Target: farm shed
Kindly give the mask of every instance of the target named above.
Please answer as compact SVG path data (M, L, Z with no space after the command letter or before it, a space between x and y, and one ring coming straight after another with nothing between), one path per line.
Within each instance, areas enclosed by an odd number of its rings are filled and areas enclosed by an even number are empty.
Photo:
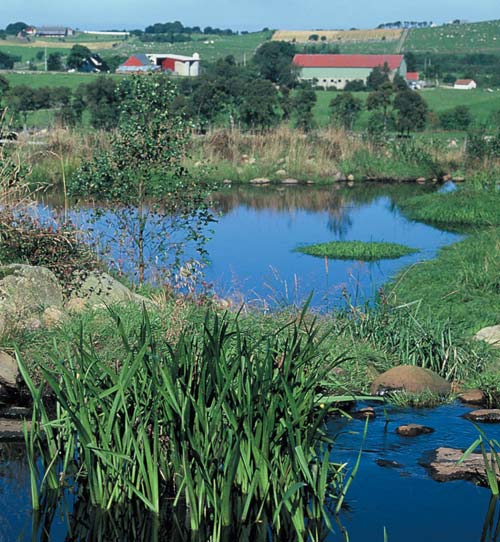
M54 26L46 26L42 27L36 27L36 37L55 37L62 38L74 35L74 30L70 28L66 27Z
M468 90L472 90L477 88L477 84L474 80L470 79L461 79L463 80L459 80L455 81L454 85L454 89Z
M196 52L192 57L170 54L140 54L135 54L130 57L115 71L118 73L137 73L155 71L160 71L171 72L177 75L186 76L199 76L200 57Z
M366 81L372 70L376 67L382 67L387 64L390 71L389 75L392 80L396 74L406 77L407 70L404 55L358 55L336 54L296 54L292 62L299 69L299 79L303 81L310 81L324 87L335 87L342 90L349 81L359 80Z
M161 69L154 65L149 58L145 54L141 53L137 53L132 55L121 65L117 68L116 72L121 74L132 73L141 73L154 71L158 71Z

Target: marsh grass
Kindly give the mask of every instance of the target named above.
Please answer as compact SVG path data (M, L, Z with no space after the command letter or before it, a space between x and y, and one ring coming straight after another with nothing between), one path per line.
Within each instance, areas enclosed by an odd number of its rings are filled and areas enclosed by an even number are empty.
M201 330L187 330L174 342L160 349L154 340L149 317L145 313L137 334L129 334L119 314L113 313L117 334L121 336L125 355L111 363L103 361L83 329L70 348L39 362L39 370L56 401L55 415L50 415L42 395L42 387L35 384L22 360L18 362L34 401L33 430L27 435L35 508L39 505L38 490L63 489L68 482L76 484L79 497L106 511L134 501L158 515L163 502L169 501L175 511L185 510L190 530L216 542L227 527L264 524L278 537L287 532L297 540L318 540L329 523L328 506L342 501L345 465L335 463L329 458L334 442L327 438L323 427L327 415L337 409L334 401L323 402L322 390L329 369L317 346L323 341L314 322L302 315L297 321L267 335L252 337L241 330L237 321L207 315ZM43 469L39 471L35 455L40 454Z
M484 346L466 337L462 328L454 321L449 319L439 320L420 308L419 304L411 305L392 306L383 299L376 306L360 308L353 307L335 322L339 333L350 337L353 343L365 342L394 359L401 365L412 365L430 369L448 380L463 380L483 370L489 358Z
M397 243L377 242L347 241L334 241L325 243L309 245L298 247L295 251L318 257L325 257L331 259L373 261L388 259L395 259L418 252L417 250Z
M461 189L451 193L441 194L428 194L412 198L399 204L404 214L414 220L451 226L474 226L479 227L500 225L500 191L476 191L472 194L470 190Z

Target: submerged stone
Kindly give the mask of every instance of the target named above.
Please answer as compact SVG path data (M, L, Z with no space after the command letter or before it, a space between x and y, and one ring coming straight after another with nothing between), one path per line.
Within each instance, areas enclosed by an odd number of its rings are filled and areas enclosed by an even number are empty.
M371 393L379 395L393 391L404 391L410 393L414 393L431 392L440 395L446 395L450 393L451 389L451 384L437 374L430 370L414 366L408 366L402 365L393 368L377 377L371 387Z

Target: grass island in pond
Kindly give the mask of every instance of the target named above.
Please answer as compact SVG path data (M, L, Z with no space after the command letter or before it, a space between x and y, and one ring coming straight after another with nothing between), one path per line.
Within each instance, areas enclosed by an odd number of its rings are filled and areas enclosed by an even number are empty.
M373 261L388 259L395 259L418 252L418 250L401 244L384 242L341 241L330 242L310 245L299 247L295 250L305 254L320 257L325 257L331 259Z

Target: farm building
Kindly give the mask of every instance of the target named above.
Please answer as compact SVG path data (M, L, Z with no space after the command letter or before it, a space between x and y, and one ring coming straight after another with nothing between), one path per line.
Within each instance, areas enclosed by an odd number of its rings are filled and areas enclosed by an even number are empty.
M406 77L407 70L404 55L369 55L359 54L355 55L343 54L296 54L292 63L299 69L299 80L315 82L322 87L335 87L342 90L349 81L361 80L366 83L368 77L374 68L388 65L390 78L393 79L396 74Z
M117 69L117 73L136 73L158 71L170 72L182 76L199 76L200 56L196 53L191 57L169 54L134 54Z
M415 90L422 89L425 85L425 81L420 80L420 74L417 72L408 72L406 75L406 81L409 87Z
M51 27L47 26L48 27L40 27L36 28L36 37L55 37L62 38L74 35L74 30L70 28L66 27L62 27L56 26Z
M144 53L138 53L131 56L121 65L117 68L116 72L124 74L129 73L142 73L147 72L158 71L161 69L154 65L149 58Z
M472 90L477 88L477 84L474 80L468 79L461 79L463 80L459 80L455 81L453 89L469 90Z

